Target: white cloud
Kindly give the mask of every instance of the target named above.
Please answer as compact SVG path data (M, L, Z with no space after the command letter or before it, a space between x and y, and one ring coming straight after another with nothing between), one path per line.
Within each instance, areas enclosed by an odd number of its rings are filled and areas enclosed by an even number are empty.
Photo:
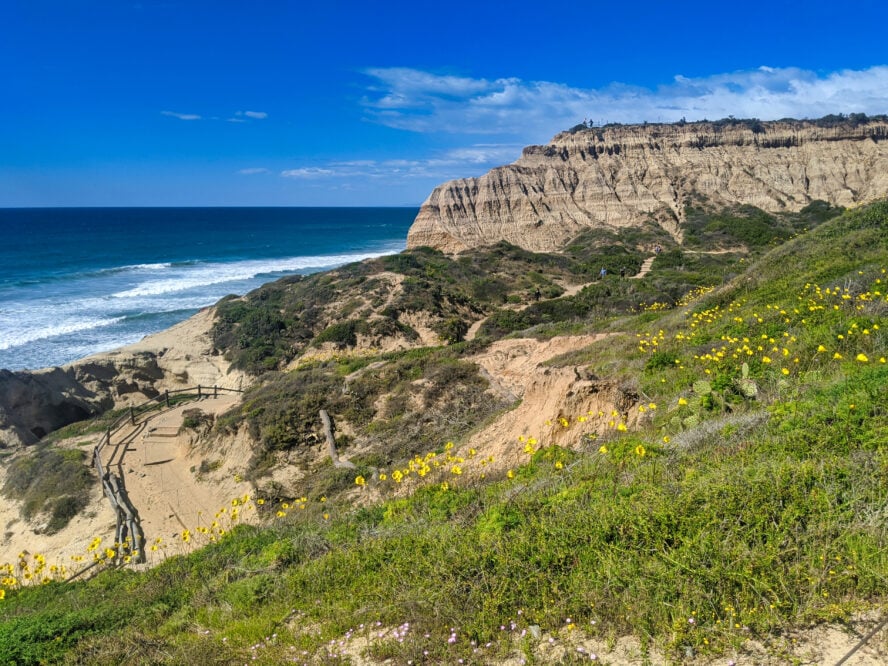
M228 118L229 122L248 122L243 118L256 119L265 119L268 117L268 113L259 111L237 111L234 118Z
M238 171L239 174L246 175L250 175L265 174L269 173L269 169L265 168L245 168Z
M694 78L677 75L673 80L654 89L618 84L596 89L575 88L555 82L503 78L492 80L439 75L408 68L377 68L364 71L375 80L363 101L368 117L384 125L417 132L447 132L457 134L490 134L511 135L526 143L545 140L587 118L596 122L670 122L680 120L718 119L732 115L739 118L777 119L782 117L813 118L832 113L885 113L888 109L888 66L876 66L863 70L845 70L824 74L797 68L766 67Z
M306 179L323 177L332 175L336 175L334 171L330 169L319 168L315 167L303 167L281 171L281 176L288 178L299 179Z
M292 178L337 180L354 178L385 180L424 179L443 180L481 174L494 167L516 160L521 154L522 144L479 144L448 150L430 157L413 159L407 158L380 160L365 160L331 161L319 167L303 167L282 171L281 176Z
M190 114L180 113L169 111L161 111L161 115L177 118L177 119L187 121L200 120L202 116L195 114Z

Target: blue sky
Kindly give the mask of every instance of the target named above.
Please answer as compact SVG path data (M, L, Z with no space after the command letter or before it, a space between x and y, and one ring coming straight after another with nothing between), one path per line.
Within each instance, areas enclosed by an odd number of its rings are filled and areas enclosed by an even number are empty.
M554 134L583 120L629 122L726 117L816 117L829 113L888 113L888 69L883 4L875 1L734 3L700 2L569 3L563 2L414 2L152 1L4 0L0 22L0 206L419 205L435 185L450 178L475 175L518 158L523 145L547 142Z

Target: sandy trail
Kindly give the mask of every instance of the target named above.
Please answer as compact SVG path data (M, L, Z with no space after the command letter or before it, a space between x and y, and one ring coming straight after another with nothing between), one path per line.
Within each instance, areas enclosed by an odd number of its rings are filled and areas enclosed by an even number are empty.
M249 458L249 444L237 436L219 445L224 448L203 451L195 450L192 444L193 433L181 429L184 410L197 408L215 417L231 408L239 399L239 395L221 394L184 404L162 412L150 414L134 428L119 432L112 443L129 440L122 452L122 461L110 468L122 477L128 494L139 515L146 539L148 563L155 563L167 555L190 551L207 541L196 537L187 544L181 540L182 531L210 525L217 511L230 505L232 499L251 493L251 487L237 475ZM116 519L108 501L102 494L100 483L91 488L88 506L61 531L53 535L39 534L34 525L24 526L17 502L0 503L0 522L6 531L0 538L0 563L12 561L22 552L43 554L49 564L65 564L69 569L83 566L72 564L71 556L86 555L90 541L101 536L103 547L114 540ZM159 538L169 546L151 552L150 547ZM241 512L242 519L251 521L253 513ZM201 475L201 464L205 462L204 468L212 470ZM92 451L97 435L87 450ZM110 449L105 448L105 458L110 454Z
M642 264L639 271L636 275L630 276L629 280L630 279L641 279L649 273L656 258L656 255L647 258Z
M246 462L245 453L219 450L199 451L193 449L191 435L181 429L185 411L196 408L215 417L237 404L239 397L228 393L184 404L157 414L149 420L127 448L121 466L128 494L139 513L149 552L149 562L153 560L150 546L158 538L173 545L176 552L191 550L196 541L186 544L180 538L185 529L194 532L199 526L209 526L220 508L230 507L231 500L251 493L251 486L237 477L238 468ZM206 471L201 473L202 463Z

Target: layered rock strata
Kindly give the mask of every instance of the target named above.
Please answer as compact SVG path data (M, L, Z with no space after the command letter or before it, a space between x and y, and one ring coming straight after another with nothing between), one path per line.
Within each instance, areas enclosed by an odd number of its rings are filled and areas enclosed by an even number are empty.
M655 222L680 241L685 207L697 193L716 206L750 204L770 212L797 211L816 199L847 207L888 196L888 123L881 119L824 126L816 121L730 121L581 128L559 134L546 146L528 146L516 163L494 169L479 178L455 179L436 188L424 203L408 235L408 247L431 246L451 253L504 240L534 251L555 251L587 229L615 229Z

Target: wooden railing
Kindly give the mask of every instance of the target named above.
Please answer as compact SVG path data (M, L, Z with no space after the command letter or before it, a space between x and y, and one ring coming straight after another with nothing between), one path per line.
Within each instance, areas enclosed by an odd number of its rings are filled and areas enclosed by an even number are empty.
M139 420L140 416L153 412L171 408L192 400L218 396L220 392L242 393L241 389L214 386L210 387L199 386L172 391L167 391L137 406L131 406L128 411L110 424L93 450L93 463L97 471L104 493L116 514L115 552L119 564L129 550L129 561L136 563L145 563L145 539L138 512L127 494L123 476L122 462L128 446L143 429L152 416ZM112 471L112 467L117 467L117 473ZM103 463L103 452L107 455Z

